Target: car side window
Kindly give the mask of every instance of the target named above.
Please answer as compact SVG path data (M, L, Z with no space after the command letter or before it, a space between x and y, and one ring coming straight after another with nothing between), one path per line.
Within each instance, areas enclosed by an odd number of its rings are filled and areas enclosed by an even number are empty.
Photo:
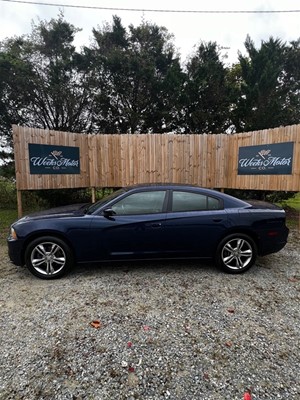
M210 210L217 210L221 208L219 200L213 197L207 196L203 194L189 192L177 191L173 191L172 202L172 211L175 212L193 211Z
M166 192L167 191L151 191L145 192L134 193L122 199L113 205L112 208L116 215L125 215L152 214L159 213L163 212L163 208Z
M218 210L222 208L222 206L220 200L213 197L209 197L208 195L207 200L208 211L209 210Z

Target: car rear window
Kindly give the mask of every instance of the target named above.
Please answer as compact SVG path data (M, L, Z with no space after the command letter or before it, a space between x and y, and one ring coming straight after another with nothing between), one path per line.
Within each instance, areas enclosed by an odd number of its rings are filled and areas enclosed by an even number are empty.
M198 193L178 191L174 191L172 198L172 211L175 212L193 211L210 210L217 210L221 208L219 199L202 194Z

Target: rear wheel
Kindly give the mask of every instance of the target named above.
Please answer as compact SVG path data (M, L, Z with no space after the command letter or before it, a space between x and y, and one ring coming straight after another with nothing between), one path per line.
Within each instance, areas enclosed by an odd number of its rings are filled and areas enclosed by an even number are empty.
M62 240L58 238L50 236L46 236L33 240L28 246L25 255L26 264L29 270L36 276L43 279L52 279L59 278L66 274L73 264L73 255L68 245Z
M225 271L229 273L241 273L249 269L254 263L256 259L257 255L257 250L256 245L252 238L247 235L243 234L232 234L223 239L219 245L217 251L216 257L216 261L217 265Z

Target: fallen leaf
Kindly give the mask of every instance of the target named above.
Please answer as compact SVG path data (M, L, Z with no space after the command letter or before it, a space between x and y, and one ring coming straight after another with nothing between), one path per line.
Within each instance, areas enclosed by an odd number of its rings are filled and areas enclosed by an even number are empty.
M235 309L233 308L229 308L227 309L228 313L235 313Z
M101 322L99 320L95 320L91 322L90 325L94 328L99 329L101 326Z
M129 373L131 374L128 374L128 384L130 387L134 387L138 386L139 382L139 380L137 376L133 373Z
M228 347L231 347L232 346L232 342L230 341L228 341L224 344Z
M293 278L289 278L288 281L291 282L296 282L300 280L296 277L291 277Z

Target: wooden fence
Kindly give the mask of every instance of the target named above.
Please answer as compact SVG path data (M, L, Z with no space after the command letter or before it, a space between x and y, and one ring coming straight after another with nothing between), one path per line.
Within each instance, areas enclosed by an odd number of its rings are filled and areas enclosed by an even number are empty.
M194 184L210 188L228 188L260 190L300 191L300 124L273 129L229 135L225 134L197 135L164 134L110 135L105 134L91 135L52 131L15 126L13 128L17 190L98 187L118 187L137 183L170 182ZM266 145L287 142L293 142L293 160L291 173L283 175L238 175L238 169L239 148L247 146ZM29 144L35 144L78 147L80 156L80 174L31 174L29 164Z

